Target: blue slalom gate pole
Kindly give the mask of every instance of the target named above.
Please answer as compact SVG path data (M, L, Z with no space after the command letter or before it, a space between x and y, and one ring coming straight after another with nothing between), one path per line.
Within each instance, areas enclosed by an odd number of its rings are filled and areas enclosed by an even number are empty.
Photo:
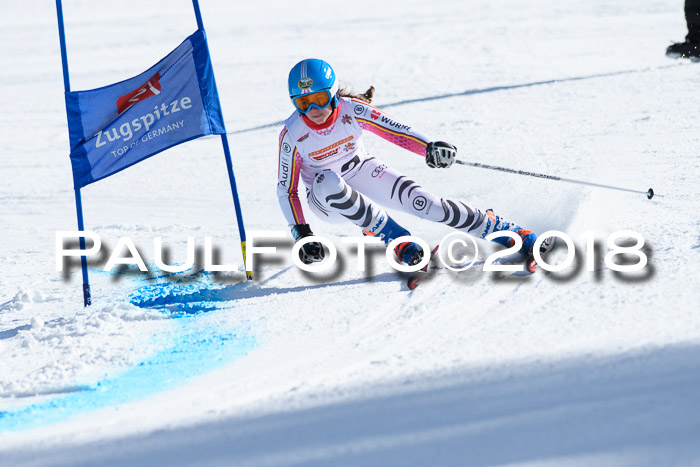
M66 93L70 91L70 86L66 47L62 6L61 0L56 0L56 4L62 63L64 83L64 89ZM87 266L87 260L86 256L81 256L81 264L83 283L83 288L84 308L92 304L91 295ZM80 187L74 188L78 225L78 231L84 232L84 227ZM85 250L85 237L80 237L79 242L81 250Z
M246 276L247 280L253 280L253 272L248 270L246 266L246 237L244 225L242 217L242 212L238 196L237 189L228 142L226 134L225 133L221 135L224 152L226 160L227 168L234 204L241 243L241 247L243 256L244 266L246 270Z
M204 31L203 23L199 6L198 0L193 0L193 6L197 23L198 27L198 29Z
M226 133L221 135L223 149L226 161L230 185L233 198L239 233L241 241L241 247L243 256L244 268L246 271L246 276L247 280L253 280L253 272L248 270L246 266L246 238L245 229L242 216L242 212L238 195L237 189L230 151ZM203 23L199 6L198 0L192 0L196 19L199 30L204 31ZM207 40L207 52L209 56L208 44ZM212 77L214 75L212 70Z

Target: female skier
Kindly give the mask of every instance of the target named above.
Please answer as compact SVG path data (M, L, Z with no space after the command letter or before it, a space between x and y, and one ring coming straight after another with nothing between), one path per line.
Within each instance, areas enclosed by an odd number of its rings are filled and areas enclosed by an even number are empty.
M459 201L438 197L378 159L370 156L364 148L362 137L365 130L423 157L430 168L447 168L455 161L456 147L447 143L430 139L408 126L398 122L370 104L374 88L361 96L354 96L339 89L333 69L324 60L306 59L295 65L290 72L288 80L289 95L296 110L286 121L279 138L279 159L277 191L281 208L296 241L313 234L304 216L297 188L300 177L304 184L310 209L318 218L334 223L349 221L360 227L365 235L378 236L386 244L399 237L411 234L393 220L383 208L392 208L409 213L421 218L445 224L480 238L496 231L512 230L522 238L523 245L520 252L528 257L526 266L532 273L535 264L531 251L537 236L530 231L505 221L491 211L483 212ZM422 248L414 242L402 242L394 249L398 259L408 265L419 264L424 254ZM300 249L300 258L306 265L323 260L324 252L321 243L309 242ZM503 236L494 241L509 246L512 239Z

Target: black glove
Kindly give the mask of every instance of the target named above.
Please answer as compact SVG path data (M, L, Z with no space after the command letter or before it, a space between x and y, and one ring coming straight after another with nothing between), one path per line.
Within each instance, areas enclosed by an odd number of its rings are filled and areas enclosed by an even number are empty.
M321 262L324 258L324 251L321 242L309 242L302 246L299 251L299 259L305 264L311 264L315 262ZM297 224L291 228L293 238L297 241L306 237L313 236L313 233L308 224Z
M446 168L451 166L455 159L457 149L455 146L445 142L439 141L428 143L426 150L426 164L432 168Z

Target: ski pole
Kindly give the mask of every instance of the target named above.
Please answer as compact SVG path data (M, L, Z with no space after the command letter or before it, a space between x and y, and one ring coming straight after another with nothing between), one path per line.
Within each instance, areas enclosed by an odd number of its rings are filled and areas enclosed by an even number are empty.
M647 192L613 186L577 180L550 175L531 172L489 165L476 162L467 162L460 160L456 160L456 164L466 165L480 168L494 170L521 175L531 176L534 177L579 184L617 190L635 193L645 194L649 200L655 195L654 190L650 187Z

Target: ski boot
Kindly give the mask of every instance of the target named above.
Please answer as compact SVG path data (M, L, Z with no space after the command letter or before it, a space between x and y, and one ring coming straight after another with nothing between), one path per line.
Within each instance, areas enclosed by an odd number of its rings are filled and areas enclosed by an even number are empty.
M522 246L519 253L526 257L525 266L526 271L531 274L535 272L537 263L534 256L533 250L534 244L538 236L531 231L518 226L516 224L503 221L500 217L495 215L492 209L486 209L485 214L491 221L494 225L489 230L493 232L500 231L509 230L514 232L520 236L522 240ZM548 252L554 244L554 237L548 237L542 241L539 250L541 256ZM495 242L508 247L514 246L515 241L511 238L505 237L501 237L493 240Z
M516 224L504 221L500 216L495 215L492 209L487 209L484 214L489 218L492 225L488 226L483 237L484 237L490 233L508 230L512 231L520 236L522 240L522 247L518 252L526 257L530 253L537 237L532 231L522 228L517 225ZM500 237L493 240L494 242L507 247L512 247L515 242L512 238L506 237Z
M379 220L378 224L371 230L363 230L363 235L368 236L375 236L379 238L387 245L393 240L400 237L411 235L408 231L395 222L392 218L387 215ZM399 260L403 263L412 266L420 263L424 255L423 249L417 243L411 242L403 242L394 247L394 252Z
M693 61L700 61L700 42L692 42L686 40L685 42L675 43L669 46L666 51L666 55L671 58L687 58Z
M412 242L403 242L394 247L394 252L401 262L405 263L409 266L413 266L421 262L423 258L424 254L423 250L419 244Z

